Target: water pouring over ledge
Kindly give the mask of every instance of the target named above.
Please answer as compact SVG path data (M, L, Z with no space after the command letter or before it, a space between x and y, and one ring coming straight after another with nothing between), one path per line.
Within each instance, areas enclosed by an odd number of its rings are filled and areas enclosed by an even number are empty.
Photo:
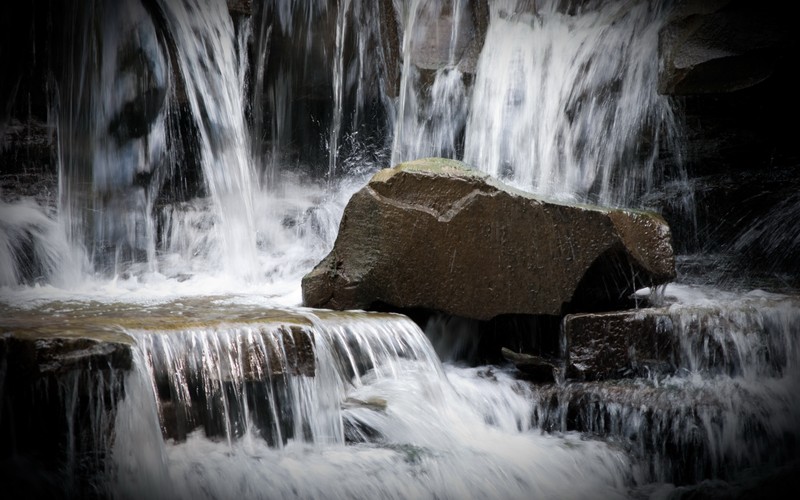
M80 21L68 50L78 61L59 82L54 111L60 133L62 198L55 218L13 201L2 218L8 241L4 270L15 269L4 284L3 302L12 305L8 316L31 326L74 306L78 320L99 315L101 327L135 339L131 372L106 381L109 393L125 388L112 413L98 415L96 426L116 429L113 444L97 437L90 486L99 495L205 496L428 497L635 496L666 493L681 475L669 472L670 460L646 447L631 449L630 436L640 432L658 446L666 421L683 428L665 446L702 444L710 462L699 461L698 477L721 477L717 463L760 464L741 435L753 428L769 427L765 435L790 457L796 427L796 405L786 402L796 379L792 333L797 331L791 298L751 324L752 309L726 311L730 297L706 296L747 333L778 323L767 347L740 338L730 324L711 328L743 350L771 353L754 359L776 368L756 368L753 393L763 397L781 418L753 413L737 432L741 416L735 408L697 415L691 404L676 418L645 425L659 404L632 413L644 396L664 386L693 395L694 385L714 384L719 375L694 361L704 346L687 347L687 379L635 379L629 398L599 404L592 437L577 434L570 421L569 392L558 393L560 408L544 419L546 393L514 379L505 368L440 365L418 328L403 318L363 317L297 311L299 278L330 249L345 200L376 170L393 160L433 154L462 157L520 187L567 199L637 205L638 193L659 185L661 174L681 180L682 172L658 172L656 145L672 127L669 100L655 94L656 36L664 12L645 1L632 10L590 7L569 14L543 3L535 12L516 2L491 2L484 44L468 58L476 39L466 2L352 2L333 8L322 2L258 4L252 16L227 16L222 2L128 2L119 14L97 1ZM289 339L262 317L247 317L243 309L270 310L287 307L312 333L316 375L260 372L260 385L245 375L243 351L264 362ZM157 315L166 304L217 295L202 307L242 321L228 327L207 319L193 326L167 325L168 335L121 320L128 306L135 318ZM414 60L429 32L446 41L438 69L436 54ZM81 32L95 14L137 28ZM688 289L673 287L679 297L675 322L695 316ZM587 49L630 57L623 73L598 71L615 67ZM131 43L143 69L130 69L105 53L125 54ZM82 377L58 388L65 401L79 402ZM164 407L173 408L175 426L183 418L184 432L163 433ZM91 463L76 440L68 472ZM188 189L191 162L198 164L201 196ZM368 55L395 36L399 53ZM40 251L29 272L19 267L30 246ZM733 368L723 387L752 383ZM98 173L119 165L133 165L118 179ZM652 134L647 151L633 151L640 133ZM391 339L415 343L410 360ZM563 63L581 84L563 83ZM644 158L645 169L624 169L635 158ZM396 20L396 33L379 22L388 15ZM74 266L83 265L81 277L62 275ZM186 407L205 409L206 418L195 417ZM127 71L150 76L131 83ZM19 207L27 217L5 217ZM328 57L320 39L332 40ZM259 46L256 58L241 56Z

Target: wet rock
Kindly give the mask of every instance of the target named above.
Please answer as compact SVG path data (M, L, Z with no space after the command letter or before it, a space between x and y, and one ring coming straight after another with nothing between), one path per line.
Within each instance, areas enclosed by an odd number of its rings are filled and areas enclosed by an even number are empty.
M233 15L237 15L248 16L252 15L253 11L253 0L227 0L227 4L229 12Z
M670 19L660 34L660 51L665 62L660 73L659 91L666 94L681 95L735 91L752 86L768 78L780 62L788 45L790 27L780 9L755 8L747 2L718 0L712 2L696 0L679 2Z
M345 410L343 421L345 439L347 443L365 443L377 441L383 438L380 432L359 416L362 410L369 412L376 412L385 413L389 403L384 399L379 397L370 397L365 400L349 397L342 404L342 409Z
M518 353L504 347L501 350L501 355L508 361L514 364L518 370L533 380L539 382L552 382L558 379L557 374L558 370L557 361L546 359L542 357L524 353Z
M741 479L743 472L752 472L768 464L796 463L796 439L798 427L795 408L778 405L770 407L768 391L743 384L721 385L700 385L689 383L655 386L639 379L542 385L532 392L534 408L533 424L549 432L578 432L605 438L612 442L624 442L629 453L638 460L643 473L656 481L689 484L708 479Z
M96 491L88 478L94 478L104 470L106 454L110 449L117 406L123 395L123 377L131 365L130 345L123 342L111 342L85 337L35 337L23 332L18 334L0 329L0 422L0 463L12 465L27 461L35 468L40 479L49 478L60 482L60 493L66 498L86 498ZM21 481L33 481L42 486L31 477L24 477Z
M476 13L471 3L467 5L460 11L456 10L452 4L423 6L421 12L415 22L415 33L411 47L411 63L421 69L436 70L452 66L458 66L462 71L471 73L475 71L477 59L481 47L477 45L481 38L478 27L475 23Z
M568 357L567 377L572 379L587 380L598 380L638 375L647 375L649 371L674 371L675 356L672 321L666 310L658 309L637 310L594 314L571 314L566 316L563 321L564 334L566 338Z
M122 342L110 342L89 338L35 338L27 336L17 336L8 332L0 336L0 351L8 370L27 374L34 383L36 379L50 375L61 375L74 370L99 370L103 369L130 370L132 362L130 344Z
M385 399L377 397L373 397L363 400L351 397L349 397L342 403L342 408L348 409L357 408L362 408L374 411L386 412L387 402Z
M54 187L56 174L55 162L56 154L56 142L53 128L42 121L31 117L24 120L11 119L6 123L0 124L0 170L3 174L0 181L4 181L13 175L20 179L15 186L3 185L0 193L6 198L6 189L20 195L41 195L42 187L49 188ZM29 177L36 181L48 180L48 186L40 186L24 180Z
M242 346L243 354L243 376L245 381L255 381L262 380L270 376L287 374L314 377L316 368L314 350L313 333L308 328L297 325L282 325L274 329L261 329L262 340L256 344L247 342ZM279 340L274 336L281 336ZM268 373L265 368L270 368Z
M793 312L798 308L797 297L754 292L730 304L673 304L663 307L595 314L568 314L562 322L569 364L567 379L594 380L627 377L661 378L664 374L701 373L707 376L742 377L785 377L792 373L790 358L785 353L793 352L794 333L800 325ZM669 303L676 300L667 293L662 303Z
M474 74L477 67L477 62L485 41L489 23L489 8L487 0L479 0L474 2L469 2L470 12L472 24L472 30L470 42L465 47L458 65L458 69L466 74Z
M382 43L381 49L386 68L386 75L385 82L387 95L393 97L397 97L399 93L402 64L400 60L401 33L400 34L396 15L393 4L393 0L380 0L379 14L380 16L380 35Z
M421 308L484 321L502 314L561 315L570 312L621 309L635 289L670 281L675 275L669 227L658 215L641 211L609 210L597 207L557 204L514 190L454 160L422 159L380 171L347 204L333 251L302 280L303 299L306 306L336 309L367 309L387 305L397 309Z

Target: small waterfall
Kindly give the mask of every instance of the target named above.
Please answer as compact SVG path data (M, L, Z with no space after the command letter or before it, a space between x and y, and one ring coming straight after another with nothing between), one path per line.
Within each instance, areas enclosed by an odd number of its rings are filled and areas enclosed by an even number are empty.
M535 424L551 431L581 430L619 441L642 461L642 480L689 484L712 478L734 481L746 470L784 463L795 456L800 432L800 407L794 395L800 379L800 343L796 333L800 330L800 306L795 298L756 293L749 296L691 297L692 291L677 290L687 296L664 311L675 346L674 364L678 370L667 376L655 373L649 378L602 382L553 385L535 394Z
M96 120L92 140L92 190L102 195L95 198L98 217L95 223L94 245L95 259L103 259L101 253L110 249L115 252L114 266L130 260L146 261L154 270L155 258L155 228L151 215L159 183L152 181L159 177L166 146L165 113L164 103L169 83L169 70L153 20L139 2L126 2L115 6L108 2L103 5L104 19L100 42L100 64L92 93L92 114ZM132 248L126 255L126 247Z
M800 339L795 338L795 333L800 325L800 318L796 312L798 305L792 298L770 297L753 294L720 306L691 306L671 308L670 315L679 346L677 365L689 373L707 376L726 376L752 380L796 375L800 361Z
M667 178L684 179L684 172L664 172L659 162L660 149L666 145L680 157L680 150L674 142L679 126L669 98L657 94L658 56L658 32L668 12L663 2L596 2L568 9L559 1L534 2L505 0L490 3L490 20L476 68L470 68L468 38L478 37L477 30L462 12L462 2L412 0L403 4L403 68L391 163L429 156L445 156L459 159L524 190L571 201L587 201L607 205L642 205L641 196ZM439 45L449 49L446 61L429 62Z
M661 176L656 164L660 145L665 138L674 137L675 119L669 99L657 94L658 54L658 33L666 10L657 2L604 2L578 7L576 12L564 12L559 1L537 2L532 10L527 2L504 0L491 3L491 18L476 72L465 135L465 161L523 189L560 198L594 201L606 205L638 204L637 197Z
M391 3L386 1L344 0L335 4L323 2L296 2L267 1L260 4L259 23L254 34L261 51L254 67L252 112L256 154L265 160L265 176L273 186L280 172L291 164L326 179L330 189L353 172L373 168L376 160L383 157L390 125L386 117L391 115L393 106L386 90L388 85L384 20L390 15Z
M438 156L455 158L460 157L463 151L463 128L467 117L468 95L458 57L463 44L461 31L469 31L468 20L463 11L462 2L426 1L412 0L403 4L402 71L392 153L392 164L423 157ZM443 44L447 51L443 56L444 64L439 68L435 67L442 62L435 60L442 54L431 54L441 39L448 39L449 43ZM429 85L430 92L422 91ZM434 48L426 47L430 43Z
M344 61L344 37L347 30L347 17L350 6L351 0L341 0L339 3L336 23L335 46L333 81L333 101L334 109L330 132L329 147L329 161L328 180L330 184L333 181L335 173L339 151L339 147L338 143L342 125L344 81L345 76L343 67Z
M362 376L397 378L406 368L405 363L423 363L420 368L442 377L441 366L420 331L405 316L373 318L364 314L353 313L324 319L308 314L308 325L288 326L278 324L225 326L158 333L148 331L132 332L141 348L165 435L183 441L196 427L202 427L206 436L229 442L255 432L273 446L283 447L289 440L320 444L345 442L339 406L345 399L345 389L362 385Z
M629 465L621 454L597 442L582 441L575 436L547 437L533 431L530 424L530 393L506 373L489 370L443 369L422 331L404 316L354 312L338 313L292 311L297 326L257 322L165 332L131 331L138 345L117 417L110 491L123 498L149 492L158 498L218 498L238 496L357 498L482 498L499 494L506 498L528 498L532 492L546 496L567 491L577 495L600 492L604 498L624 498ZM575 465L575 452L589 458L585 467Z
M86 248L95 269L102 272L118 272L120 265L133 261L154 262L156 230L150 215L164 175L162 165L166 152L166 97L170 83L169 68L163 49L163 42L151 17L141 3L133 1L119 3L96 0L67 10L72 18L63 41L63 65L58 68L51 103L51 113L57 129L60 192L59 211L69 238L77 246ZM92 23L92 19L102 19L101 23Z
M177 63L180 69L187 99L197 126L199 154L206 186L219 219L213 230L220 232L223 247L221 263L225 273L244 279L252 279L258 268L254 205L254 198L258 185L251 159L244 114L243 63L237 55L236 47L237 41L236 32L225 1L204 2L186 0L177 2L165 1L160 6L163 11L177 50Z
M300 98L296 95L299 87L311 93L314 87L308 88L324 71L327 60L321 62L314 56L322 50L321 21L327 12L327 3L323 1L296 2L292 1L263 1L257 14L258 23L254 30L254 37L258 51L253 67L253 75L251 89L252 136L255 157L264 157L263 173L265 182L268 186L276 185L283 165L296 162L291 146L299 140L294 133L296 128L302 128L308 124L297 125L297 121L301 120L292 104ZM313 63L315 74L306 75ZM311 146L304 143L301 147Z

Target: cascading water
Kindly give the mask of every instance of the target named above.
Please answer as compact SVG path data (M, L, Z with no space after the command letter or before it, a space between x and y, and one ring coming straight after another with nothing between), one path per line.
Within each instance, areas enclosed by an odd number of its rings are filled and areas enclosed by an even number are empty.
M669 99L657 94L658 59L657 38L664 17L660 6L651 2L621 3L574 16L560 10L559 2L541 2L532 13L521 11L519 1L492 3L490 28L478 64L466 132L465 160L524 189L567 199L592 200L605 205L636 205L637 196L652 186L658 174L654 165L659 152L659 141L675 136L671 128L675 126ZM642 137L647 137L651 146L642 151ZM630 30L614 29L619 22L628 25Z
M691 484L710 477L743 481L738 475L745 471L747 479L755 480L768 466L782 463L795 454L800 413L794 394L800 379L797 331L799 318L796 298L759 292L736 296L671 284L666 293L672 297L663 317L671 329L670 336L676 346L673 363L677 369L667 374L654 371L647 377L613 383L583 382L561 387L553 386L536 394L536 422L544 428L565 431L578 428L620 440L641 460L644 475L650 480Z
M224 2L186 2L163 2L161 6L176 47L178 64L183 78L186 96L197 124L200 162L203 168L203 176L218 219L214 227L220 235L223 270L227 273L245 280L257 270L254 196L257 188L255 172L251 161L249 144L244 121L243 77L240 72L242 67L236 52L236 36L233 24Z
M522 189L562 199L626 206L642 204L638 198L666 175L680 178L681 172L660 172L656 164L662 143L676 137L678 125L669 98L657 94L658 61L657 36L665 18L663 5L653 2L579 7L581 14L569 13L561 2L530 2L512 0L490 2L489 25L478 61L470 63L468 42L458 39L474 36L458 2L407 2L403 44L404 62L393 151L393 163L426 156L456 157ZM431 38L442 37L443 24L449 32L449 52L439 70L429 70L432 49L425 46ZM466 87L464 70L473 63L472 85ZM622 23L630 29L616 29Z
M118 272L121 265L131 261L153 262L155 255L155 227L151 213L162 178L166 141L164 105L169 84L169 68L161 47L161 40L147 11L138 1L119 4L98 1L83 5L69 12L74 22L71 30L65 34L64 62L53 91L52 113L56 121L60 170L60 216L73 243L87 253L96 271ZM95 16L104 21L98 25L90 24Z
M402 42L403 68L398 99L398 116L395 126L392 159L393 164L416 158L433 156L458 157L463 149L462 133L467 115L468 94L464 82L464 76L459 64L465 42L458 35L464 30L467 20L460 1L451 5L441 2L410 1L404 4L405 9L402 18L403 35ZM442 45L447 49L446 54L427 54L431 49L424 46L429 38L445 38L450 42ZM423 90L427 85L423 81L431 72L433 80L428 93ZM431 69L437 62L444 63L440 69ZM415 60L414 54L421 54L421 60Z
M456 157L521 189L565 200L641 207L649 191L685 173L662 168L662 154L682 155L675 141L678 120L669 98L657 94L658 35L668 13L668 2L609 2L417 0L254 1L249 15L231 15L223 0L96 0L69 10L62 67L53 68L52 124L57 131L60 188L56 214L28 199L0 202L0 395L12 394L9 335L51 334L60 328L73 337L111 336L121 355L115 363L82 367L58 355L46 373L68 372L48 408L66 414L64 456L51 487L64 477L67 496L186 498L666 498L705 480L735 482L743 471L759 477L797 459L800 407L792 398L800 376L800 308L793 297L779 295L698 293L695 286L671 285L650 300L661 309L676 348L670 369L620 381L529 384L505 366L461 366L480 348L476 324L433 317L424 333L405 316L357 312L337 313L300 309L300 280L331 248L346 200L380 167L423 156ZM742 233L741 245L752 244L769 226ZM0 457L18 471L15 452Z
M114 444L116 483L110 486L115 497L137 497L143 490L167 498L281 497L324 498L486 498L528 498L530 494L583 496L591 493L623 498L628 465L622 454L597 442L581 442L576 435L558 438L539 435L529 424L530 400L514 390L515 381L506 375L455 369L444 370L420 329L403 316L385 317L360 313L316 316L308 314L309 323L292 335L278 327L248 325L215 330L189 330L178 333L133 333L138 342L137 370L129 375L126 398L118 412L116 428L130 431ZM163 417L170 411L185 416L183 437L165 442L151 438L182 420ZM301 354L305 342L314 344L311 372ZM576 450L590 458L590 466L585 468L570 459ZM536 474L539 468L547 469L547 476Z

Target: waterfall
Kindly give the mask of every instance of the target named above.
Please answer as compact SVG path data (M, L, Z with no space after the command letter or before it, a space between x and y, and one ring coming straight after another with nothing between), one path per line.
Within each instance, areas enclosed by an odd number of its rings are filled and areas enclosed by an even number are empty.
M600 1L567 11L557 2L492 1L484 21L462 1L418 0L399 2L342 1L332 10L323 3L264 2L256 4L252 16L234 21L223 2L143 2L128 0L118 10L99 0L75 11L75 31L68 33L67 53L74 61L59 78L54 106L60 141L61 200L59 212L70 242L87 248L91 270L120 277L161 275L182 279L200 274L215 274L253 285L274 280L286 251L286 229L299 228L310 237L318 229L307 214L339 210L358 184L380 167L421 156L455 157L527 191L563 199L642 207L647 192L684 173L664 170L659 156L677 134L677 122L670 99L657 94L657 34L664 21L666 8L661 2L638 2L630 8ZM333 240L325 227L299 259L313 261ZM309 193L288 201L289 209L282 212L276 199L303 189ZM100 31L86 24L95 15L106 16ZM206 234L190 236L181 228L201 228ZM306 216L295 213L295 205L305 205ZM322 180L325 194L315 192Z
M250 155L249 140L245 126L244 105L240 59L236 50L236 35L225 1L201 2L188 0L179 2L164 2L160 5L163 10L178 53L177 62L181 72L187 99L197 124L200 160L204 177L218 220L214 227L220 234L223 258L222 263L225 272L243 279L249 279L257 270L255 218L253 197L258 186Z
M534 12L524 12L515 0L492 3L490 26L478 65L466 133L466 161L527 190L559 197L596 200L603 204L636 204L636 194L652 186L656 175L655 164L659 143L674 125L669 99L656 94L656 82L658 70L657 36L663 17L660 7L649 2L628 4L608 3L573 16L558 10L558 2L537 2ZM652 142L649 151L638 151L643 135ZM631 30L614 29L618 23L626 23Z
M643 464L640 472L646 481L693 483L709 478L722 478L733 481L745 470L753 470L792 459L800 426L800 407L793 396L800 379L800 344L797 337L800 326L800 314L796 298L755 292L742 296L733 297L671 286L675 293L682 295L683 301L670 305L665 314L676 349L674 363L678 370L668 375L653 373L648 378L607 383L588 382L549 387L535 395L535 422L546 429L566 431L577 428L623 440Z
M274 185L288 165L304 168L326 179L333 193L340 182L355 171L374 168L375 159L383 157L392 108L391 99L386 89L389 84L385 27L380 23L392 15L390 2L382 1L346 0L338 3L265 1L259 7L259 23L254 33L260 50L254 68L252 95L253 132L256 154L264 158L266 176Z
M273 446L282 447L290 440L319 444L344 444L344 434L339 405L345 398L345 386L362 384L361 378L368 372L379 377L396 377L404 370L402 362L422 362L426 369L441 376L437 358L426 351L427 346L420 332L405 317L373 318L367 315L351 314L344 319L322 320L309 314L310 326L252 325L196 329L165 333L133 332L146 360L147 377L158 401L161 422L170 422L165 434L181 441L197 426L202 426L209 437L218 437L229 444L246 434L257 433Z
M605 498L623 498L627 467L623 455L598 443L583 442L573 435L559 438L538 435L530 426L530 401L515 380L507 374L443 368L422 331L404 316L361 313L297 313L298 327L266 323L221 324L216 329L196 328L171 332L130 331L137 343L134 366L125 383L126 396L118 411L110 492L124 499L147 491L159 498L223 498L231 495L281 497L368 498L478 498L499 495L505 498L526 498L533 492L547 496L568 491L575 495L599 493ZM590 457L590 468L576 467L573 448Z
M658 33L666 17L666 7L658 2L613 3L607 2L587 3L569 12L560 1L532 2L506 0L490 2L490 18L484 44L473 70L463 38L474 37L476 28L461 13L461 2L404 2L403 66L393 150L392 163L428 156L454 157L529 192L574 201L588 201L608 205L642 205L641 196L668 177L682 179L684 172L662 172L658 163L660 148L678 135L678 123L669 98L657 94L658 60ZM448 57L440 63L430 63L442 30L448 42ZM473 72L468 85L466 71Z
M413 0L404 4L402 51L403 67L399 92L397 118L394 129L394 140L392 152L392 164L421 157L440 156L455 158L460 156L464 148L462 134L467 115L468 95L457 57L460 53L459 33L466 30L466 17L462 13L461 2L454 2L450 5L440 1L428 2ZM436 55L426 53L435 50L426 47L430 39L437 40L446 38L450 42L445 45L447 51L441 62L435 61ZM428 93L423 91L425 79L429 77L432 72L433 82ZM419 60L415 60L415 54L422 54ZM441 68L436 69L437 63L443 63ZM425 60L426 56L434 61Z
M0 193L0 403L0 480L22 496L37 487L69 497L168 498L663 498L703 492L708 483L747 488L751 477L772 479L797 468L800 409L795 396L800 377L800 306L796 297L757 290L724 292L690 283L710 281L713 271L686 275L646 298L673 346L669 359L617 380L577 381L559 372L555 382L533 383L507 364L478 364L487 334L500 343L505 325L535 321L546 331L559 318L507 318L487 324L426 310L427 332L405 315L359 311L336 312L301 308L300 279L331 250L348 200L377 170L415 157L453 157L527 192L571 202L646 208L668 184L692 210L683 167L679 109L672 98L658 94L659 35L671 13L669 1L457 0L252 0L69 0L60 8L47 92L58 184L57 195ZM774 255L787 262L796 254L798 200L790 196L754 225L740 228L732 249Z
M117 272L122 264L133 261L155 262L155 228L151 214L154 202L163 177L161 165L166 154L165 103L169 80L169 68L162 49L162 40L148 12L139 2L124 2L120 4L98 0L70 9L70 29L65 32L62 67L58 68L51 103L51 112L57 131L60 188L59 215L73 244L86 251L96 270ZM102 19L101 23L90 23L94 17Z

